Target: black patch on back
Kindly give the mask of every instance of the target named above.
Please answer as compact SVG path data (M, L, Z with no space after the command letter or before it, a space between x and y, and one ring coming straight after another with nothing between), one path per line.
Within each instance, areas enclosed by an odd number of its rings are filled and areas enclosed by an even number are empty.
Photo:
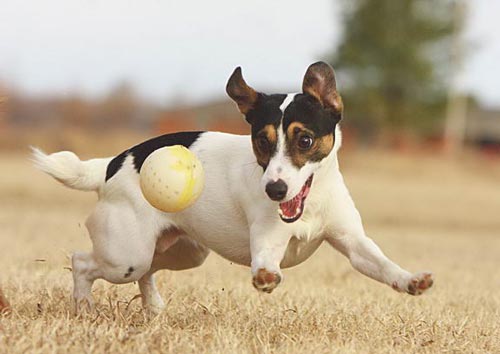
M127 151L122 153L111 160L107 167L106 173L106 177L105 181L109 180L112 177L119 171L122 166L125 159L128 153L128 149Z
M341 112L337 112L330 109L325 109L318 100L311 96L306 94L297 94L285 110L283 120L283 131L286 132L290 124L295 121L303 123L305 127L309 129L315 133L316 137L320 137L334 133L337 124L341 118Z
M153 138L135 146L123 152L117 156L108 164L106 174L106 181L113 177L121 168L125 159L128 155L132 155L134 166L137 172L139 172L145 160L153 151L166 146L181 145L188 148L195 142L203 131L194 131L192 132L183 132L167 134Z

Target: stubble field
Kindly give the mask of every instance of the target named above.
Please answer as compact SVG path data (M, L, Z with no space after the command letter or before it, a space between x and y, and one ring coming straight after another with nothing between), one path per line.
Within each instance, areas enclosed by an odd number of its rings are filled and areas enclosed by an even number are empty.
M153 318L142 312L139 299L132 300L139 290L135 284L116 286L98 280L93 291L97 306L96 313L73 316L70 296L72 283L69 258L73 250L87 250L91 246L83 223L95 200L95 195L66 189L32 168L27 161L27 156L0 154L0 282L13 307L12 313L0 315L0 353L202 353L424 353L428 352L477 353L500 353L500 162L471 155L459 161L443 160L428 156L404 156L373 151L341 153L341 165L348 185L364 219L366 229L388 256L410 271L431 270L435 275L435 286L428 294L418 297L400 294L357 273L341 255L326 245L304 264L284 271L285 280L271 295L258 293L252 288L249 269L235 265L213 254L201 268L187 271L158 273L157 279L160 291L168 305L161 315Z

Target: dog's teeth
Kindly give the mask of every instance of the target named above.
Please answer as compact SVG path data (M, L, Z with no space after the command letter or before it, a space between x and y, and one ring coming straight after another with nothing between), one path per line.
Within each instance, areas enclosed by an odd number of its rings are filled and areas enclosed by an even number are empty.
M278 213L280 216L284 216L283 212L279 207L278 212Z
M299 214L300 212L300 208L297 208L296 210L296 214Z

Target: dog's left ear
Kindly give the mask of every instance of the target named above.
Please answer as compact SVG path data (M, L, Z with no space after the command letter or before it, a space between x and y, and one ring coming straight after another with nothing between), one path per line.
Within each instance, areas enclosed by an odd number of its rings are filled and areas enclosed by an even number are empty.
M247 85L242 75L241 67L237 67L232 74L227 83L226 87L226 91L229 96L236 102L241 113L246 114L254 107L257 101L258 97L258 93L254 89Z
M302 89L304 93L308 94L316 98L325 108L329 108L336 112L341 113L343 109L343 106L341 96L337 93L335 76L333 68L327 63L320 61L309 66L304 77Z

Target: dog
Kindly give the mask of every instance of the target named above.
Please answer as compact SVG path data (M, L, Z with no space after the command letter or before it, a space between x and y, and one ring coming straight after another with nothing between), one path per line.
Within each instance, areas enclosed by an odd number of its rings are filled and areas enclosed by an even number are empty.
M165 307L155 285L153 274L160 269L181 270L200 266L211 250L232 262L251 267L252 283L258 291L271 293L283 279L281 269L294 266L306 260L325 241L348 258L354 268L369 277L390 286L395 290L419 296L433 285L431 272L410 273L388 259L374 242L365 233L360 216L345 185L339 169L337 154L341 144L340 122L343 114L343 103L337 90L333 67L323 62L318 62L309 66L303 79L302 92L294 94L266 94L256 91L245 82L240 66L235 69L228 81L226 91L250 125L251 135L243 136L217 132L180 132L156 137L135 146L114 157L82 161L72 152L59 152L48 155L37 149L33 148L33 161L37 167L68 187L80 190L98 192L98 202L85 223L94 247L92 252L76 252L72 257L75 302L77 311L85 304L92 305L91 287L96 278L117 284L138 282L144 307L156 313ZM139 173L144 160L156 149L173 145L184 145L199 158L204 168L206 180L203 192L194 205L178 213L166 213L153 208L144 198L139 187Z

